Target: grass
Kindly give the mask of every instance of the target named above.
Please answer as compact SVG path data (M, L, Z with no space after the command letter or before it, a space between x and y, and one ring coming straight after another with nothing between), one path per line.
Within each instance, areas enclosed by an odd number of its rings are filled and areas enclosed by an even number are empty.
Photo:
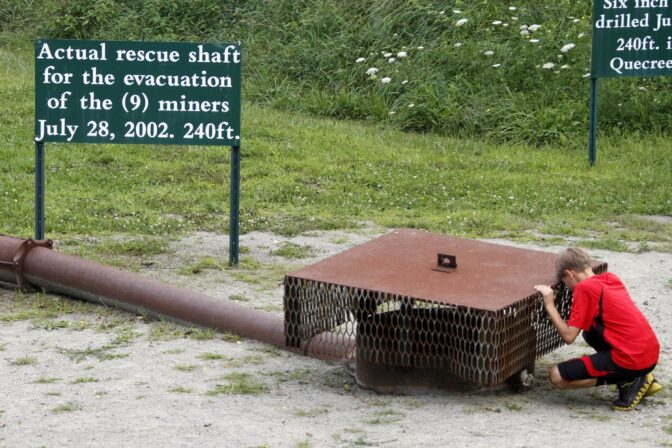
M180 386L176 386L169 389L168 388L168 392L175 393L187 394L192 392L192 388L184 387Z
M48 331L67 328L70 326L70 322L63 320L59 320L52 319L41 322L37 321L33 324L34 328L39 328L44 329Z
M315 376L315 372L313 369L305 368L297 368L290 370L277 370L266 373L266 375L274 378L277 384L289 382L298 382L304 384L308 383L311 377Z
M36 380L32 382L35 384L51 384L56 383L61 381L61 378L53 377L41 377Z
M405 414L391 409L386 409L377 412L371 417L364 420L364 424L365 423L373 425L382 424L390 424L398 422L402 420L406 417Z
M217 332L213 329L207 328L192 327L188 327L184 332L185 336L191 339L198 340L209 340L213 339L217 336Z
M148 237L143 237L122 241L111 239L106 239L99 243L96 248L98 252L106 253L116 255L142 256L162 254L171 252L168 241L164 239Z
M170 322L164 321L160 321L152 323L152 325L149 334L148 339L152 341L163 341L175 339L184 337L184 329L177 325Z
M226 356L221 354L215 353L207 352L198 356L199 359L208 361L215 360L228 360L230 359Z
M171 349L163 351L162 353L167 354L180 354L185 352L185 350L180 348L174 348L176 349Z
M299 410L293 414L299 417L310 418L315 418L321 415L329 414L329 409L323 406L322 407L314 408L306 410Z
M92 377L79 377L74 380L73 380L71 384L77 384L92 383L97 382L100 380L99 379Z
M227 335L217 333L214 329L195 327L186 327L167 321L160 321L152 324L148 337L149 340L156 341L163 341L181 338L188 338L196 340L210 340L220 336L225 340L227 339Z
M59 414L72 412L80 410L84 409L83 408L80 404L73 402L68 402L66 403L51 409L51 413L54 414Z
M277 347L270 345L262 345L260 346L255 346L250 348L251 351L257 352L268 355L268 356L273 357L277 357L281 356L282 351Z
M290 242L285 242L280 245L280 248L270 251L270 254L287 258L292 259L301 259L310 257L314 255L314 248L308 245L301 245Z
M116 346L121 346L126 345L142 335L143 334L130 327L124 327L116 330L116 335L112 341L111 340L111 345Z
M198 369L200 367L199 366L191 364L181 364L173 366L175 369L182 372L192 372Z
M33 365L37 364L37 358L29 356L24 356L26 357L21 357L12 362L13 365L20 366L26 366Z
M59 319L61 316L69 314L86 313L96 310L101 313L101 308L82 301L69 299L43 293L27 294L17 291L14 295L14 299L9 302L6 310L0 316L0 322L10 322L15 321L30 320L34 322L34 326L49 329L65 328L71 324ZM102 311L105 313L110 311Z
M522 410L523 406L523 405L516 403L511 402L507 402L506 401L505 406L509 411L517 411L515 412Z
M234 372L221 378L227 382L224 384L217 384L214 388L207 392L208 395L229 394L252 395L256 395L269 392L269 390L267 385L251 376L250 374L238 372Z
M242 108L246 131L242 167L241 231L268 230L289 236L315 229L352 228L367 220L384 227L414 227L471 237L539 238L536 234L578 238L617 248L614 243L648 239L671 245L670 224L645 227L629 218L645 215L672 215L672 140L663 135L601 135L597 167L588 167L583 137L573 146L530 146L508 143L494 144L429 134L402 133L386 126L315 118L245 103ZM228 232L228 183L221 173L229 170L229 153L221 148L101 145L77 144L49 144L47 167L47 236L73 238L79 235L123 235L119 243L106 242L111 253L147 253L166 250L160 238L194 230ZM0 159L9 162L0 166L0 233L26 236L32 234L33 154L25 149L31 140L33 96L32 55L27 41L0 42L0 96L7 108L0 131ZM242 280L261 287L271 286L241 266L236 274ZM86 178L86 188L72 188Z
M85 349L69 349L58 347L57 350L62 354L66 355L73 361L77 363L81 362L89 358L94 358L101 362L106 361L128 357L128 354L120 353L111 353L111 350L117 349L117 346L108 344L97 348L89 347Z
M282 284L284 276L287 272L294 270L294 267L279 263L263 263L250 257L241 257L238 268L228 270L230 274L235 280L246 283L257 290L265 292L276 289Z
M207 269L214 270L222 270L224 265L224 264L217 261L211 257L204 257L200 259L200 260L193 264L181 267L178 271L178 274L183 275L195 275L200 273Z
M228 296L228 299L232 301L243 302L248 302L250 299L247 297L241 294L232 294Z

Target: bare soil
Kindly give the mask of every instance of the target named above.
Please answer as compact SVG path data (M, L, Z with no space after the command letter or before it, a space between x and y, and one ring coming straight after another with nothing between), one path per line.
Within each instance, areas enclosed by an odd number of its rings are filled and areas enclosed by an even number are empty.
M662 346L661 360L655 374L666 388L631 412L613 412L609 405L616 393L607 388L561 392L550 387L546 372L552 363L589 352L589 347L579 343L565 347L537 361L536 385L529 391L517 394L504 386L468 392L440 392L417 395L384 395L358 387L346 366L295 355L252 341L159 321L93 305L62 309L63 297L20 294L0 287L0 447L259 447L339 447L360 446L491 447L578 446L643 447L672 446L672 409L670 389L670 359L672 352L672 254L651 252L638 254L592 250L591 255L608 261L611 271L619 274L656 331ZM241 270L226 270L228 236L199 233L174 241L172 253L128 258L128 266L148 276L280 315L282 308L282 274L383 234L386 229L368 228L362 231L316 232L291 238L258 232L242 235ZM291 259L274 253L289 241L308 252L307 258ZM551 251L562 248L496 242Z

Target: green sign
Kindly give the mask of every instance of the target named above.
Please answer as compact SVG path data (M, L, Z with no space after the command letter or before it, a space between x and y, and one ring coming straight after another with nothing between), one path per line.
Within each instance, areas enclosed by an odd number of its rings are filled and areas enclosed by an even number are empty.
M672 76L672 11L667 0L595 0L593 11L592 63L591 74L592 78L636 76L648 77L665 75Z
M191 43L55 40L36 40L35 45L35 140L41 142L137 143L240 146L241 80L241 48L239 44L227 43Z

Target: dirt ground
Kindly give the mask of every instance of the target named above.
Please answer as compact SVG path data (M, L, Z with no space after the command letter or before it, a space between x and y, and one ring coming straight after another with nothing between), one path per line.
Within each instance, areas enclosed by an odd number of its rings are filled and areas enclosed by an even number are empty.
M347 367L292 354L252 341L141 317L89 304L63 305L72 301L51 295L21 294L0 287L0 447L347 447L352 446L423 447L556 447L580 446L641 447L672 446L672 405L670 361L672 353L672 254L651 252L638 254L592 250L591 255L609 262L610 270L619 274L656 331L662 346L661 360L655 374L666 389L628 413L612 411L609 405L616 393L607 388L561 392L550 388L546 372L550 364L590 351L584 344L569 345L537 361L536 385L529 392L517 393L503 387L466 392L441 392L418 395L384 395L358 387ZM241 236L243 270L223 269L227 256L228 236L196 233L173 243L171 253L127 258L128 266L142 274L280 315L282 311L281 275L384 233L386 229L369 228L361 231L316 232L291 238L257 232ZM496 242L556 252L562 248ZM302 248L304 258L288 258Z

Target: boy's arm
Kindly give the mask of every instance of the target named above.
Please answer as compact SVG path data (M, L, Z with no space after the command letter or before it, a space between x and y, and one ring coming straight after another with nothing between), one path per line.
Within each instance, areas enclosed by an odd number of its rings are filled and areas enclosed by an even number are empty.
M535 285L535 289L542 294L546 310L552 323L557 330L563 340L567 344L572 344L582 329L567 325L558 311L554 303L555 293L549 286L543 285Z

